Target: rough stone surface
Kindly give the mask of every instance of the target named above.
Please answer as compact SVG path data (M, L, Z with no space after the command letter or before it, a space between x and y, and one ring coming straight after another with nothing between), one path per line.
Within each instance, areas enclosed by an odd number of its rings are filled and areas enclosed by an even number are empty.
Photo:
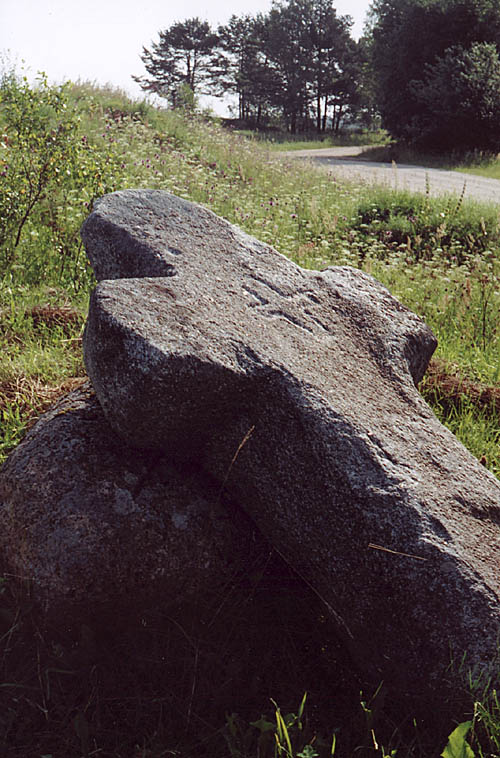
M45 413L5 463L0 473L0 547L3 560L12 573L31 582L33 600L43 608L43 616L60 627L63 622L73 626L121 609L138 609L157 600L163 607L220 590L232 575L242 571L258 547L244 515L220 502L218 485L188 467L174 467L159 453L134 450L122 442L110 428L91 389L87 386L70 394Z
M120 435L134 445L162 449L168 455L197 460L245 508L268 539L322 597L358 664L376 680L382 679L402 691L434 691L437 704L443 675L451 655L460 660L465 651L469 667L486 666L496 651L500 622L500 486L437 420L415 389L436 343L428 328L369 276L348 268L331 268L322 273L306 271L204 209L159 191L117 192L98 201L83 230L86 247L100 282L92 297L84 342L86 366L108 420Z

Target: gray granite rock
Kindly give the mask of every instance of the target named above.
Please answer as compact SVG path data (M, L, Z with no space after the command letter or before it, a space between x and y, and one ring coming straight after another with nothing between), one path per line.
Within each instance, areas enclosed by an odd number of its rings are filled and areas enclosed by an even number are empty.
M450 655L473 668L486 667L496 653L500 621L500 486L437 420L415 389L436 344L426 325L369 276L348 268L333 268L321 273L302 270L269 247L254 240L202 208L157 191L117 192L100 200L83 228L86 247L100 282L92 297L84 342L87 369L110 425L131 445L162 450L167 456L199 464L241 504L273 545L322 598L358 665L376 681L382 679L401 692L424 692L437 706L442 696Z
M132 449L116 436L107 423L93 392L87 386L70 394L45 413L0 469L0 552L7 571L30 582L33 599L46 622L58 628L102 620L103 616L126 610L135 611L155 603L165 609L169 605L220 592L231 576L242 572L256 554L257 543L244 515L220 502L220 487L190 467L174 467L158 452Z

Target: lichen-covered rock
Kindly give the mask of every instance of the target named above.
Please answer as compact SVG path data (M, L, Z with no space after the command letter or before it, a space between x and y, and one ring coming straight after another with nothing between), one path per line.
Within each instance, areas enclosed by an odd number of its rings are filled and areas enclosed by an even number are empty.
M125 441L184 460L195 460L244 507L264 534L323 599L358 664L378 682L381 678L400 691L434 692L435 702L440 703L444 675L451 655L473 667L485 667L496 652L500 621L500 486L437 420L415 389L436 343L427 327L371 277L349 268L333 268L321 273L304 270L202 208L157 191L118 192L99 201L84 227L84 240L98 278L116 279L100 282L92 297L84 344L86 366L109 423Z
M232 575L242 572L257 548L255 538L242 513L221 503L217 485L190 467L174 467L159 452L135 450L118 438L108 425L92 390L87 386L70 394L45 413L0 469L0 551L7 570L31 583L32 597L43 617L58 628L95 620L120 609L138 610L155 601L163 607L220 590Z

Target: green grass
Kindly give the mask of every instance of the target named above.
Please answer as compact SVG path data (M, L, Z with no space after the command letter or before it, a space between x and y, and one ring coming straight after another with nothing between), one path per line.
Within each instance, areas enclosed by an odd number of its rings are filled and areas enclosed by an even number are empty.
M431 325L438 337L439 383L423 385L422 391L444 424L495 474L500 477L500 417L492 404L478 404L472 390L459 397L447 390L446 377L458 377L464 387L500 388L500 231L497 207L351 184L279 156L274 149L288 147L288 143L253 139L221 129L219 122L156 109L143 102L133 103L121 92L81 82L68 89L66 111L75 122L67 153L76 155L71 171L62 150L58 171L23 226L18 246L13 241L25 201L26 182L11 140L0 139L0 172L10 171L9 196L4 199L11 226L1 226L0 249L0 460L19 442L26 427L51 401L85 378L80 348L82 328L93 278L78 233L94 197L116 189L147 187L164 189L204 205L308 268L347 264L370 272ZM276 710L268 699L271 694L283 708L295 712L305 690L309 690L307 736L293 752L300 753L308 744L322 755L330 755L333 733L337 734L336 755L381 755L398 748L398 756L428 757L441 751L454 724L442 722L431 734L402 719L402 704L385 704L382 713L364 684L356 679L336 646L320 607L290 578L276 556L266 558L243 594L231 593L232 603L216 622L209 650L192 644L198 622L210 624L219 606L201 600L199 619L186 618L181 632L156 608L139 635L103 641L103 658L78 667L73 653L85 651L84 641L56 647L36 629L27 604L20 602L15 583L4 584L0 616L0 637L3 641L1 690L7 698L0 712L0 744L6 756L102 754L117 756L203 755L249 758L266 755L259 728L251 725L261 716L277 730ZM488 755L486 745L499 741L498 706L492 691L480 692L470 741L477 755ZM184 638L190 640L183 657L166 670L157 651ZM148 651L158 670L154 681L146 678L147 656L134 656L138 650ZM335 704L324 703L324 692L336 690ZM8 128L0 105L0 137ZM202 708L215 701L209 720ZM219 672L221 659L229 668Z
M318 132L303 133L292 135L288 132L268 131L256 131L239 129L236 133L255 141L264 143L270 150L283 151L351 146L374 145L384 144L389 140L386 132L382 130L373 131L365 130L341 131L335 134L329 133L318 135Z
M341 139L335 140L332 138L324 138L326 139L294 140L284 140L279 142L271 140L269 142L269 146L270 150L283 151L314 149L321 149L340 146L352 145L354 143Z
M465 164L456 170L482 176L495 179L500 179L500 161L496 158L494 159L484 160L472 166Z
M16 286L4 284L0 289L0 398L0 461L20 441L28 421L47 407L60 393L70 390L75 384L75 379L82 378L84 373L81 346L81 337L88 299L86 295L70 299L61 288Z
M361 158L366 161L390 163L393 161L398 164L422 165L431 168L452 169L461 165L464 160L462 156L445 155L420 151L406 145L387 140L386 144L377 145L373 145L363 152Z
M364 152L360 157L364 160L376 162L390 162L394 161L398 164L408 164L450 170L497 179L500 179L500 160L496 155L473 152L465 154L439 154L420 151L408 146L393 143L384 145L375 145Z

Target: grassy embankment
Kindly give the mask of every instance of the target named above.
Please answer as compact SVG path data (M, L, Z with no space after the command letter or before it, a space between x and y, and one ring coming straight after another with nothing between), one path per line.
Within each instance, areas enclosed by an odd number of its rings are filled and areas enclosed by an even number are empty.
M254 141L263 143L268 148L273 151L283 151L337 147L373 145L385 145L389 140L389 135L383 130L376 131L360 130L355 130L348 132L340 132L336 134L327 133L320 135L315 132L292 135L282 132L267 130L255 132L248 130L238 130L238 134L248 137Z
M375 145L364 152L362 156L366 161L395 162L401 164L407 164L438 168L483 176L489 178L500 179L500 161L499 156L492 154L487 154L479 152L441 154L420 151L404 145L395 143ZM310 147L320 147L314 140ZM307 148L306 142L303 148Z
M493 473L500 476L500 335L498 330L500 259L500 232L497 208L474 205L455 198L440 200L351 185L278 158L265 146L225 132L216 124L130 102L117 92L98 90L83 84L67 89L64 108L46 102L36 119L27 89L20 94L16 107L27 110L33 124L31 159L18 153L19 141L0 104L0 179L8 186L9 224L5 223L0 251L0 456L4 457L21 438L26 427L48 403L84 378L81 350L81 336L92 277L77 233L94 197L113 190L134 187L158 187L203 204L306 267L321 268L331 264L347 264L368 270L431 325L439 340L439 348L421 390L440 418ZM99 662L80 675L65 658L58 662L35 633L26 641L31 622L7 585L4 592L3 624L2 691L7 696L0 717L0 743L6 755L167 755L178 750L176 726L189 726L197 754L213 755L213 739L226 737L231 755L254 756L259 729L248 724L268 704L246 698L248 721L230 718L217 730L200 716L194 724L192 697L183 710L132 672L115 676ZM271 619L268 633L278 625L283 641L275 695L284 706L296 707L305 688L320 696L329 653L321 630L320 610L294 598L291 606L272 606L280 601L269 587L259 597ZM357 716L333 713L334 724L319 720L318 734L339 726L337 755L359 746L373 755L385 755L373 733L375 707L359 704L359 683L347 677L343 684L357 702ZM472 740L477 756L498 752L500 721L488 715L490 706L498 715L495 693L483 693L484 709L477 704ZM380 716L375 729L399 755L426 755L422 735ZM64 133L69 141L47 166L35 156L47 149L47 135ZM36 184L33 172L48 171L52 164L54 174L27 215L26 196ZM294 627L300 626L307 658L322 658L305 672ZM218 706L230 712L234 691L220 686ZM318 751L330 753L331 738L325 747L317 737ZM287 742L275 719L272 733ZM245 630L256 641L262 630ZM71 120L66 132L56 127Z

